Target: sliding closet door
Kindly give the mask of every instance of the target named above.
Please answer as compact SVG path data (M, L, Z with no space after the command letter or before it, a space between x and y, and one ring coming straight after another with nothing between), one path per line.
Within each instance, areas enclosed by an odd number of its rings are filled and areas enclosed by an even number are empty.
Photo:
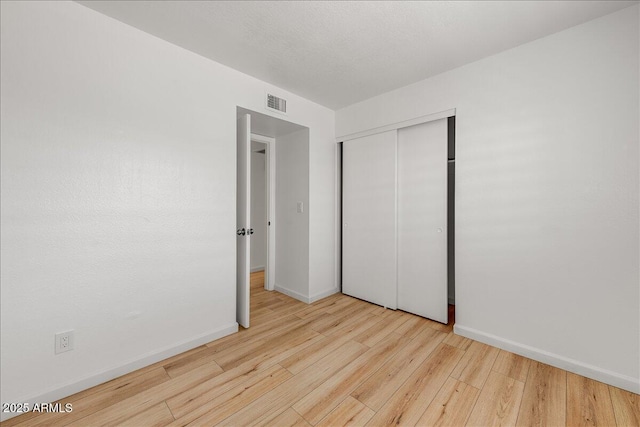
M396 263L396 131L391 131L347 141L343 145L343 280L342 285L343 293L387 307L395 309L397 304Z
M447 265L447 149L447 119L442 119L405 128L398 129L398 308L425 317L444 323L448 322Z

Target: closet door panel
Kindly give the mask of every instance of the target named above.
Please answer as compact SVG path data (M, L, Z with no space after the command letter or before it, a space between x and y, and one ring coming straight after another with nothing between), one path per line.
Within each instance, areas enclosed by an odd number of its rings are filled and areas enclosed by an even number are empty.
M393 309L397 307L396 258L396 149L397 131L391 131L347 141L343 145L343 268L342 287L343 293Z
M447 120L443 119L405 128L398 130L398 297L398 308L425 317L444 323L448 322L447 267L447 151Z

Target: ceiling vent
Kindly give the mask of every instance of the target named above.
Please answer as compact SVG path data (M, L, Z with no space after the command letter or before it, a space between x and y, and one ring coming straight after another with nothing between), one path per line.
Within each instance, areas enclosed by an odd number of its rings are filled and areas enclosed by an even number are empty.
M274 95L267 93L266 96L266 105L267 109L279 112L280 113L286 114L287 108L287 104L286 100L278 97Z

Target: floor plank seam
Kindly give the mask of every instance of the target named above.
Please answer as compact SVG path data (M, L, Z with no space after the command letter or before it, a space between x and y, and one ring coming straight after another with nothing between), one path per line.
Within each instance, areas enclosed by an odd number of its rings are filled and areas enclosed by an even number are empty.
M482 390L483 389L479 389L479 391L473 404L466 418L464 426L466 427L468 424L469 420L471 416L475 410L478 402L480 399L480 394ZM457 381L461 381L455 378L451 377L449 377ZM467 384L467 386L471 386L469 385Z
M523 394L521 399L520 404L518 407L516 419L516 425L519 425L518 422L521 412L521 410L525 400L524 398L524 394L526 386L526 382L525 381L523 388Z
M294 408L294 404L293 403L286 409L290 409L292 410L297 414L304 420L311 425L313 426L316 424L313 424L310 420L306 418L299 412Z
M173 412L167 403L166 399L164 402L163 400L163 402L169 411L172 416L174 421L178 420L177 419L173 413Z

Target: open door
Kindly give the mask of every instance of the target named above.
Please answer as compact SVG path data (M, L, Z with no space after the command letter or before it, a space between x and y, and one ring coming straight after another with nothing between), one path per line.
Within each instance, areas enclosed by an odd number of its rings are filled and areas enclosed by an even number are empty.
M250 217L251 153L250 147L251 141L251 118L249 114L242 114L237 121L237 238L237 323L247 329L250 325L250 238L253 231L250 227Z

